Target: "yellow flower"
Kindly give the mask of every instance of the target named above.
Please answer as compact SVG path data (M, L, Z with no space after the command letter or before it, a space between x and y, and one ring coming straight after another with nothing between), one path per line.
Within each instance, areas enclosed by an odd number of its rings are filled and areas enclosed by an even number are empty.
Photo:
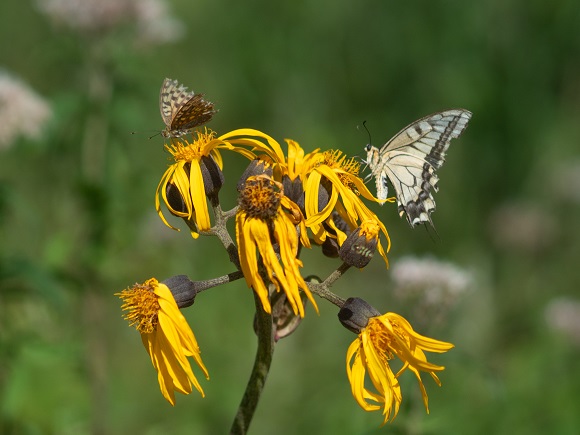
M266 273L278 291L284 290L295 314L304 317L304 307L299 293L301 288L317 310L317 306L299 270L303 263L297 258L299 245L296 226L299 225L300 239L303 245L309 246L302 214L297 205L284 196L281 183L276 182L266 175L248 177L240 194L239 201L240 208L236 216L236 235L241 266L247 285L253 289L259 297L266 312L271 313L271 308L267 286L261 278L257 253L259 253ZM279 260L274 245L278 247Z
M222 139L225 135L219 138L215 138L215 132L205 129L205 132L195 131L196 137L191 143L186 140L172 139L172 144L165 146L175 161L165 172L157 188L155 200L156 209L163 222L172 229L178 229L169 224L161 211L160 196L171 213L185 219L195 239L199 236L199 231L208 231L211 227L207 202L207 198L217 194L223 182L223 175L221 171L223 167L223 162L219 149L225 149L237 152L250 159L256 157L251 151L238 147Z
M338 240L339 246L343 244L347 236L344 232L340 230L332 217L332 212L337 211L340 216L348 225L352 231L365 221L375 221L387 239L387 253L390 248L390 239L385 226L378 218L361 200L361 196L372 201L376 200L358 175L360 165L352 159L348 159L338 150L330 150L320 154L312 166L307 171L307 178L304 182L306 225L313 231L315 242L321 244L330 234L324 224L332 229ZM319 203L321 188L328 192L328 199L325 205ZM388 267L388 262L385 251L379 239L377 248Z
M443 366L436 365L428 362L424 351L442 353L454 348L452 344L425 337L415 332L407 320L395 313L386 314L370 318L366 327L362 328L357 338L349 347L347 354L347 372L354 398L365 411L374 411L383 408L384 423L396 417L402 398L399 384L397 378L408 369L414 373L417 378L422 394L424 404L428 414L428 397L419 372L428 372L440 387L441 383L435 372L444 370ZM404 363L402 367L395 376L388 363L396 356ZM375 391L371 391L365 387L365 376L367 372Z
M390 239L385 226L378 218L362 201L361 196L371 201L377 201L358 175L360 166L354 159L347 159L339 150L322 152L317 149L307 154L296 141L286 139L288 147L287 159L283 153L279 143L269 136L255 130L243 129L220 137L230 143L245 146L252 146L252 151L258 151L265 154L267 161L273 165L273 179L282 182L289 191L288 196L305 210L306 226L312 230L314 241L318 244L322 244L328 236L335 237L341 246L348 235L341 230L332 215L335 210L353 231L364 221L375 221L387 240L386 252L378 238L377 248L388 267L387 253L390 248ZM265 139L267 144L255 138L231 138L233 134L249 134L261 139ZM296 183L302 184L302 189L295 187Z
M143 343L151 358L152 363L158 374L158 380L162 394L171 404L175 404L174 390L186 394L192 393L192 385L204 396L203 390L193 373L187 357L192 357L203 372L206 378L209 379L208 372L201 359L200 352L196 339L185 318L181 313L169 288L164 284L158 282L154 277L142 284L138 284L117 294L123 301L122 309L128 311L124 318L140 332Z
M286 162L282 162L282 173L287 176L293 181L298 178L305 180L313 167L320 163L322 154L317 149L305 155L304 151L298 143L290 139L286 139L288 146L288 157Z
M161 210L159 197L161 196L170 212L185 219L190 227L193 238L198 238L198 231L207 231L211 227L206 197L206 192L202 170L202 157L209 158L218 165L220 171L223 167L222 157L217 149L221 142L215 138L215 133L207 130L203 133L196 130L197 138L193 142L174 140L171 145L166 145L167 151L173 156L175 163L168 168L163 176L157 188L155 200L156 209L163 222L172 229L176 229L167 222ZM175 205L176 201L167 196L171 193L171 188L178 191L171 195L180 195L182 201L177 201L179 208Z

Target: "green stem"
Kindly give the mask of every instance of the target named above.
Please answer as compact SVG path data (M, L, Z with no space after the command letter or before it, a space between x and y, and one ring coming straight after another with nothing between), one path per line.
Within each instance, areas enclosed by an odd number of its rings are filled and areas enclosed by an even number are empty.
M201 281L197 281L195 288L198 293L202 291L240 279L244 277L242 271L235 271L223 276L217 278Z
M274 339L272 318L271 314L265 312L258 296L253 291L255 300L256 312L256 329L258 337L258 345L253 368L247 386L231 428L230 433L236 435L241 435L246 434L257 406L266 382L272 360L274 349Z
M226 224L227 220L234 216L238 208L238 207L226 212L223 212L218 201L212 201L212 205L215 217L215 225L208 231L200 231L200 235L216 235L225 248L230 258L230 261L235 265L238 270L241 270L240 262L236 246L227 229Z
M343 263L340 267L330 274L322 283L318 283L311 281L307 283L310 291L315 294L327 300L340 308L345 303L345 299L341 298L329 290L333 283L339 279L351 266L345 263Z

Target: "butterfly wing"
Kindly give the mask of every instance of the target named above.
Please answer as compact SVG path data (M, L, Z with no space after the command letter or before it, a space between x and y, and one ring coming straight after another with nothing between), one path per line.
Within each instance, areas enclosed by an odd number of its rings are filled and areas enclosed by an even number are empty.
M171 130L179 130L188 131L211 120L216 111L212 102L210 102L204 99L202 94L195 94L178 109L171 123Z
M385 186L387 177L395 189L400 217L406 214L407 219L411 226L426 222L432 223L430 215L435 209L435 204L431 190L438 191L437 185L438 179L435 171L440 168L445 160L445 154L449 146L451 139L459 137L466 127L472 113L463 109L456 109L437 113L430 115L415 122L403 129L380 149L378 159L380 163L375 171L378 192L380 186L386 192Z
M216 112L212 103L204 99L202 94L196 94L193 92L189 92L185 86L179 84L177 80L166 78L163 83L160 92L160 112L166 128L163 132L163 136L168 137L178 137L187 133L195 127L209 121Z
M174 115L181 106L193 96L193 93L187 91L185 87L179 84L177 80L173 80L165 77L160 92L160 97L159 99L161 116L167 128L171 126Z

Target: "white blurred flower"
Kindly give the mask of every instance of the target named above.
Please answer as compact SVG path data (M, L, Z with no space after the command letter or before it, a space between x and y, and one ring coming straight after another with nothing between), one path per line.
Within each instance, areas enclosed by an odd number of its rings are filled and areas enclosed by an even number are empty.
M136 40L140 43L163 43L173 41L181 37L184 32L184 24L169 14L167 3L163 0L36 0L38 9L59 24L63 24L77 31L90 33L112 30L123 24L133 25L136 29Z
M116 26L118 23L127 19L132 15L133 1L123 0L37 0L37 5L40 11L47 15L59 24L64 24L76 30L81 30L92 31L104 29Z
M392 266L391 274L395 285L395 293L402 299L420 293L428 301L432 303L438 303L450 299L454 300L466 291L471 281L471 277L469 273L454 264L437 260L433 258L426 258L422 259L413 257L403 257Z
M17 137L22 136L31 139L35 139L39 138L44 125L52 115L51 107L46 101L23 82L15 77L0 69L0 149L4 149L13 144Z
M185 27L183 23L170 15L168 11L167 4L161 0L137 0L135 5L136 9L138 40L147 43L162 43L175 41L181 38L185 33Z
M521 251L532 253L537 253L548 247L554 242L557 231L557 224L554 218L543 209L537 205L517 201L504 204L492 212L488 221L489 227L489 232L494 243L499 249L515 249Z
M414 308L413 317L415 322L421 323L421 319L429 319L429 322L436 323L442 321L448 312L468 289L472 280L471 274L457 265L432 258L403 257L391 266L391 278L394 284L394 296L398 299L409 303Z
M544 311L545 320L549 327L569 338L575 344L580 346L580 301L575 299L560 297L550 301Z

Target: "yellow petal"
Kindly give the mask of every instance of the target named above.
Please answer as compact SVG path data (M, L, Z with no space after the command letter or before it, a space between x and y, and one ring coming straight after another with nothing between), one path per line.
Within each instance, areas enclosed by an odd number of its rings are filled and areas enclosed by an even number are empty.
M195 221L197 226L200 231L208 231L211 227L209 213L207 203L203 178L199 161L194 159L191 162L189 186L190 188L191 196L195 209Z
M256 243L252 235L252 221L257 219L248 218L243 212L239 212L236 216L236 236L241 267L247 286L254 289L260 299L264 309L267 313L271 313L271 306L268 297L268 291L259 275L257 263Z
M247 129L240 129L232 131L217 138L235 144L241 144L253 147L253 150L259 150L264 152L271 156L275 162L285 162L284 154L278 142L268 135L258 130L251 129L245 128ZM255 136L266 140L267 145L255 139L246 137L236 138L236 136Z

